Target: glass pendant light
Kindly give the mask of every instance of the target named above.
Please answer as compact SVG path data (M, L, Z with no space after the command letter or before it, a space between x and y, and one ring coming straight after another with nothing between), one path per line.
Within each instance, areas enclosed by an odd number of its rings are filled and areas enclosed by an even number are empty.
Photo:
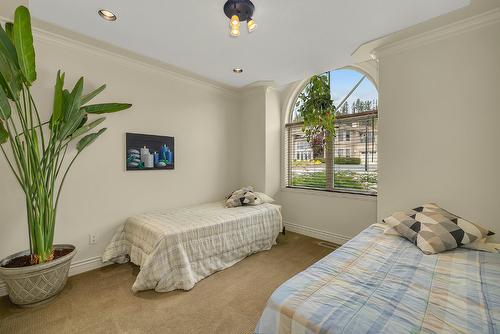
M240 21L238 16L237 15L233 15L230 21L230 28L231 26L230 34L231 36L236 37L240 36Z
M253 32L257 28L257 24L255 22L252 18L249 18L248 22L247 20L247 25L248 31L249 33Z
M234 37L239 37L240 35L240 31L239 26L236 26L231 28L230 35Z
M230 25L233 27L238 25L238 26L240 25L240 21L238 16L237 15L233 15L230 21Z

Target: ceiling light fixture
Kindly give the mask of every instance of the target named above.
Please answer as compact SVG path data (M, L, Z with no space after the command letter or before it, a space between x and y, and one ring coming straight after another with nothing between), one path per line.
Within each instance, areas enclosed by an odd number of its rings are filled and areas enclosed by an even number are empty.
M249 0L228 0L224 6L224 12L226 16L230 19L230 35L234 37L240 36L240 25L242 21L247 21L247 27L249 32L253 32L257 26L255 22L252 18L255 8L254 4Z
M231 18L231 20L230 25L233 26L239 26L240 24L239 17L237 15L233 15Z
M239 26L237 27L232 27L230 33L231 36L234 37L239 37L240 35L240 31Z
M257 27L257 25L254 20L250 18L247 22L247 26L249 33L253 32Z
M233 15L231 18L230 23L231 30L230 32L231 36L236 37L240 36L240 23L239 19L237 15Z
M235 68L234 67L233 72L237 74L241 74L243 71L243 69L241 68Z
M99 16L105 20L110 21L115 21L117 20L117 16L109 10L102 9L98 11Z

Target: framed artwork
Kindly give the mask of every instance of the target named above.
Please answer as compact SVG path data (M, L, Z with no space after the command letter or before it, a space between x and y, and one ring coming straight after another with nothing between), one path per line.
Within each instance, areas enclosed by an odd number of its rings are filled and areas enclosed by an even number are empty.
M130 171L147 170L173 170L175 165L175 154L174 137L130 133L126 133L126 170Z

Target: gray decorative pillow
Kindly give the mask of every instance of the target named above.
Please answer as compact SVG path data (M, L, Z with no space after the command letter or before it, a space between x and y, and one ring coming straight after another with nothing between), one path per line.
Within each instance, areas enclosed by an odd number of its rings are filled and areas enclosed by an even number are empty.
M249 205L258 205L262 203L258 195L253 192L253 187L249 186L237 190L230 194L227 198L226 203L226 207L230 208L235 207Z
M494 234L494 233L480 226L451 213L440 207L436 204L430 203L406 212L402 211L395 212L391 216L384 219L383 221L393 228L402 236L412 242L426 254L434 254L453 249L473 242Z

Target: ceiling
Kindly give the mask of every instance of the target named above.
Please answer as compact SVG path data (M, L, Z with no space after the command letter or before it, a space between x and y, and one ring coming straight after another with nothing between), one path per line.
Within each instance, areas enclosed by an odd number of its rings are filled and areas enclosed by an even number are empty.
M228 20L221 9L226 0L156 0L142 1L118 0L30 0L29 6L33 16L38 19L114 45L230 86L241 87L257 81L274 81L279 85L302 79L310 75L350 64L352 52L361 44L468 5L471 0L253 0L256 7L254 18L259 26L255 32L248 34L244 25L240 38L229 37ZM97 9L110 9L119 17L116 22L106 22L97 15ZM242 67L245 73L237 75L232 72L235 67Z

